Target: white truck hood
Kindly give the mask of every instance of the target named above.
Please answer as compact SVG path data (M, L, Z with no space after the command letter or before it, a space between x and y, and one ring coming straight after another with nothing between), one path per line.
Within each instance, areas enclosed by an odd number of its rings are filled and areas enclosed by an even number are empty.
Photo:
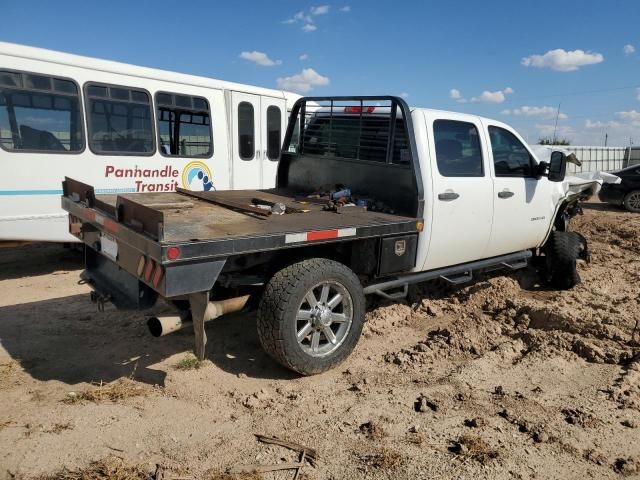
M601 171L588 172L568 174L565 178L563 182L557 182L557 190L561 197L566 197L570 198L580 194L585 195L589 198L597 194L603 183L620 183L621 179L615 175ZM560 147L555 146L537 145L530 145L531 149L539 161L549 162L552 152L559 151L565 154L568 162L581 166L581 161L577 159L574 153Z

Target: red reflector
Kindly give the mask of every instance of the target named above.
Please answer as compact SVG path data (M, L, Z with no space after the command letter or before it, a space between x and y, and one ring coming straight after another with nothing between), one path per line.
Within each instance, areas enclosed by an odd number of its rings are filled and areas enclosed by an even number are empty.
M161 266L162 265L157 265L153 278L153 286L157 288L162 278L163 274L163 270Z
M154 269L155 265L153 261L149 260L145 268L145 279L148 283L151 279L152 273Z
M328 230L326 231L315 231L307 233L307 241L319 240L335 238L338 238L338 230Z
M355 106L347 106L349 107L345 107L344 112L347 113L373 113L376 107L372 106L365 107Z
M170 247L167 251L167 258L170 260L175 260L180 257L181 252L179 247Z

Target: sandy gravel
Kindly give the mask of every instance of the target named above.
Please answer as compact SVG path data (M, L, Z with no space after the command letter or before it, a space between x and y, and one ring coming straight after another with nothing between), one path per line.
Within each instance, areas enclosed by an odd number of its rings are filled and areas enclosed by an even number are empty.
M318 450L318 467L303 469L309 479L373 478L379 479L640 478L640 332L632 339L633 327L640 318L640 217L599 204L589 204L573 226L590 240L593 262L579 267L583 282L572 291L556 292L540 287L535 271L522 272L516 277L490 276L457 290L435 283L414 288L408 301L394 304L371 300L365 333L355 353L338 369L312 378L300 378L276 365L259 348L253 315L229 317L208 324L208 360L198 369L176 369L180 361L190 357L192 334L184 331L158 340L149 336L142 317L109 309L99 314L88 300L89 288L78 283L82 255L53 244L0 249L0 478L30 478L65 468L80 469L111 455L152 470L160 463L175 477L198 478L240 464L294 461L294 452L256 442L255 432L295 441ZM293 472L263 475L265 479L293 478ZM95 382L116 382L108 392L91 385Z

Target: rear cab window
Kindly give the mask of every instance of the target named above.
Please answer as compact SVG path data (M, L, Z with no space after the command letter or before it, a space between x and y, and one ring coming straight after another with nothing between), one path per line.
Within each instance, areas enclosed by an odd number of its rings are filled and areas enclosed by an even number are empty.
M130 87L89 83L85 85L86 106L87 110L89 146L94 153L102 155L133 155L137 156L152 155L155 151L154 132L152 119L151 98L148 92L141 89Z
M411 162L410 149L405 122L402 118L395 118L395 128L393 132L393 140L390 140L391 134L391 116L388 109L380 109L377 113L375 107L362 107L364 111L360 111L358 106L349 106L339 109L338 113L322 112L310 116L305 127L302 142L304 155L330 156L381 163L386 163L389 141L393 142L390 158L390 164L410 166Z
M17 152L79 153L85 149L84 141L82 112L79 92L79 88L76 83L68 79L40 74L2 70L0 74L0 145L5 150Z

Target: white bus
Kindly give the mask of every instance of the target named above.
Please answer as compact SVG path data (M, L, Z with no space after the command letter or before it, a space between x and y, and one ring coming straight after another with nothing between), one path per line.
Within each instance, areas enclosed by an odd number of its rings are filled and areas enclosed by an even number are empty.
M197 190L270 188L274 186L283 133L286 129L287 113L299 96L291 93L57 52L48 50L0 42L0 236L0 240L74 241L68 232L67 217L60 207L61 182L67 175L97 187L97 192L105 193L170 191L180 187Z

